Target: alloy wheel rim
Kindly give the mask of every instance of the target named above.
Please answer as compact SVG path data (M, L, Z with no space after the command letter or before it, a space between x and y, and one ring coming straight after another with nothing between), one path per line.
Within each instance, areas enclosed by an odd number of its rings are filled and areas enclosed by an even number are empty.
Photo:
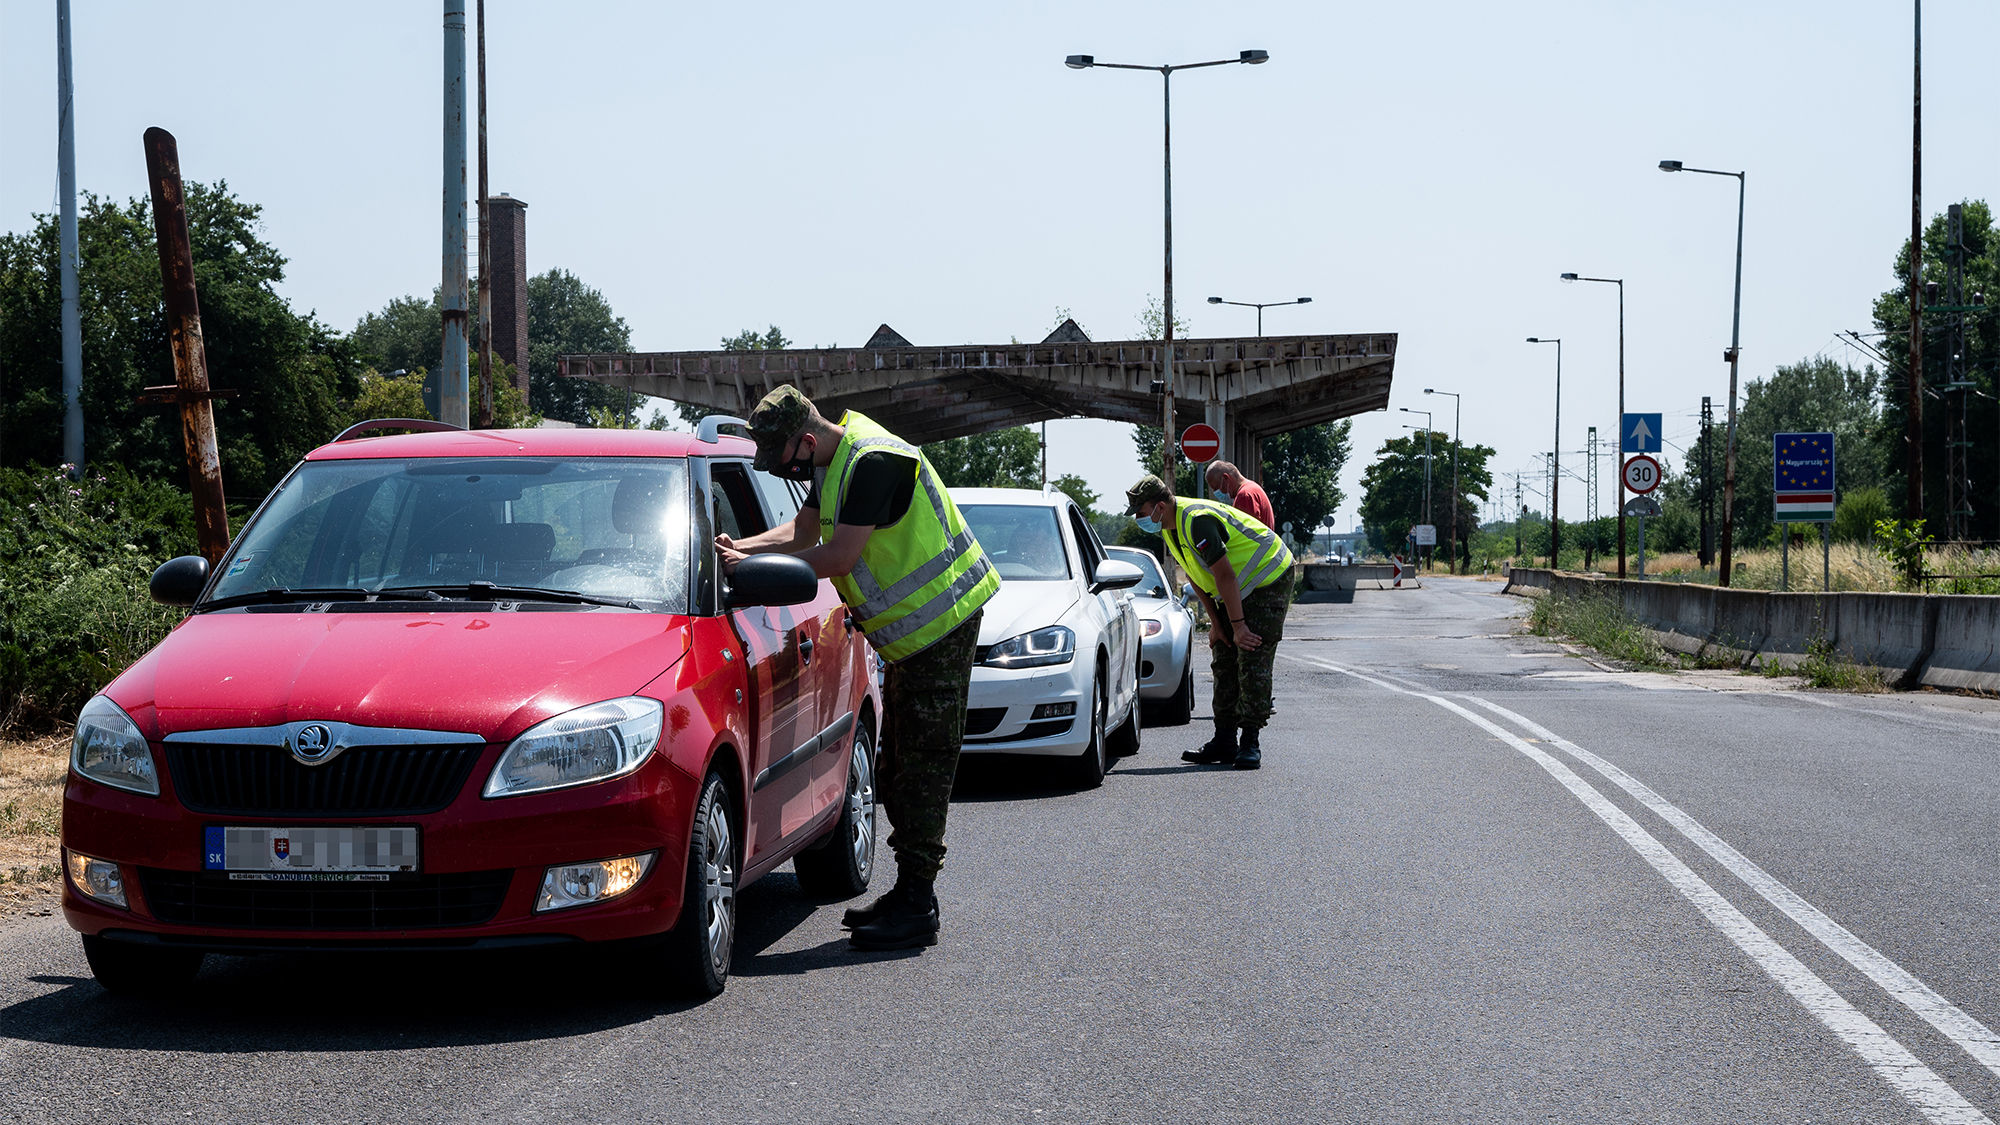
M732 861L733 849L728 818L719 801L710 804L705 820L703 870L709 951L712 964L719 971L726 965L733 938L733 903L736 875Z
M856 870L865 881L872 872L872 862L875 846L875 818L876 798L872 766L866 746L857 737L851 754L848 805L848 812L853 825L851 844Z

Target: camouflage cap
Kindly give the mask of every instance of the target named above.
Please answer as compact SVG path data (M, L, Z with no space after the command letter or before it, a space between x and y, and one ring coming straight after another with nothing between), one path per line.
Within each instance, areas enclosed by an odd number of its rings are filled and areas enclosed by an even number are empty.
M811 401L797 388L789 384L779 386L764 397L751 412L748 419L750 433L759 449L752 467L760 471L771 471L783 455L786 443L803 429L814 411Z
M1127 513L1135 515L1144 507L1173 499L1173 494L1158 476L1149 474L1142 478L1127 490L1126 494L1128 499Z

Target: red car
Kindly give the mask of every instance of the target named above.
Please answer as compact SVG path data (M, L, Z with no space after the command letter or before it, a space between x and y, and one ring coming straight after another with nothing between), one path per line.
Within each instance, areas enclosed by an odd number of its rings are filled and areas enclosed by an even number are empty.
M433 432L384 436L369 422L310 454L261 505L213 574L199 556L171 560L153 575L154 598L192 608L184 621L81 711L63 812L64 909L100 982L114 991L157 992L189 982L208 953L404 949L490 949L585 942L660 944L640 962L674 990L713 995L726 983L740 887L790 861L808 894L848 898L866 889L875 854L874 748L880 713L875 656L830 586L794 557L757 556L725 578L711 546L714 534L751 535L797 514L797 493L750 467L754 445L740 437L604 430L462 431L424 422Z

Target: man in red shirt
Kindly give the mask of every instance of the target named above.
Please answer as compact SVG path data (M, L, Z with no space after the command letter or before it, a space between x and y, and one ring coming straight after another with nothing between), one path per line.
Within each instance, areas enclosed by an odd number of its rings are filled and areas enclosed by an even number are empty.
M1276 529L1275 515L1268 495L1259 485L1246 479L1232 463L1218 460L1210 463L1206 471L1206 479L1216 498L1252 516L1267 527Z

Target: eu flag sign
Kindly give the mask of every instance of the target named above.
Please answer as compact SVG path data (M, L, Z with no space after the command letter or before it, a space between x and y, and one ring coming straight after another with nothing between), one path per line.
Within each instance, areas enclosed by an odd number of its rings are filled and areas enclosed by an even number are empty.
M1778 433L1773 435L1773 481L1775 504L1776 522L1831 522L1834 517L1835 446L1833 433Z

